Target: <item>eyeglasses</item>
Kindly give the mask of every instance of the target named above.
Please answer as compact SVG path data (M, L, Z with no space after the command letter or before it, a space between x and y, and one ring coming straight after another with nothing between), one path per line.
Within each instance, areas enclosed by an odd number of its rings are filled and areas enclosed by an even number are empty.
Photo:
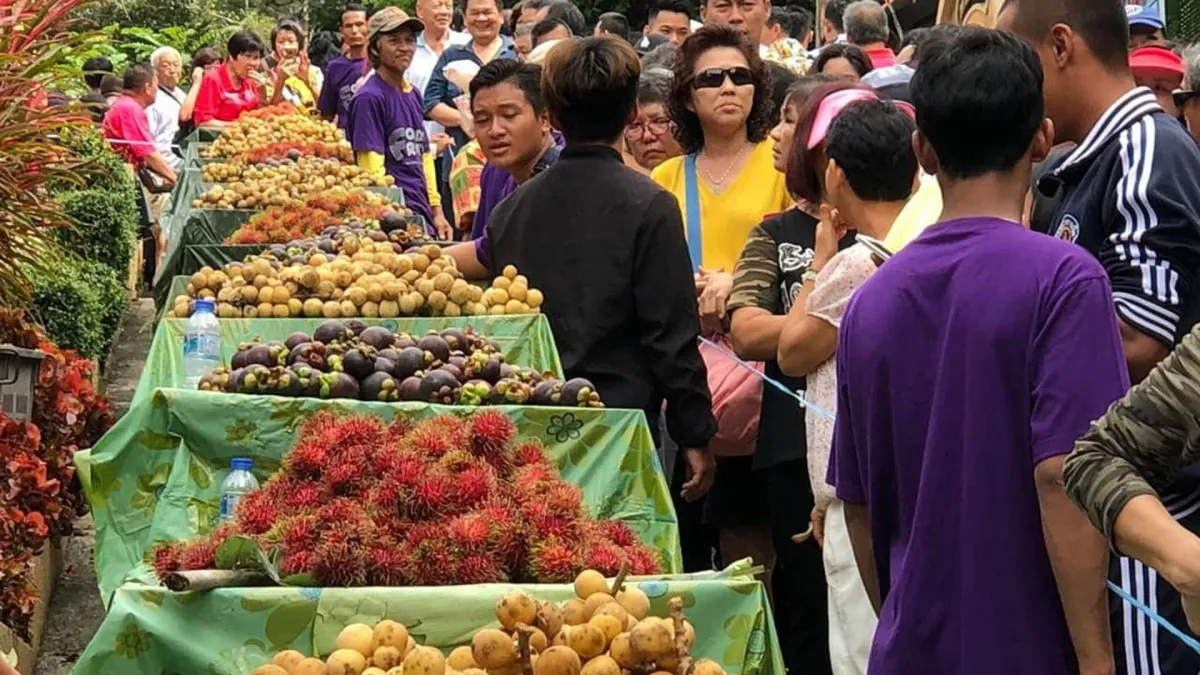
M712 68L699 72L694 76L692 85L694 89L717 88L723 86L726 78L730 79L735 86L741 86L754 85L753 72L748 67L734 67L729 69Z
M648 131L655 136L661 136L669 132L671 128L671 123L670 119L661 118L645 122L635 121L628 126L626 132L627 139L635 141L641 140Z
M1188 90L1175 90L1172 94L1176 107L1181 108L1185 107L1190 102L1197 97L1200 92Z

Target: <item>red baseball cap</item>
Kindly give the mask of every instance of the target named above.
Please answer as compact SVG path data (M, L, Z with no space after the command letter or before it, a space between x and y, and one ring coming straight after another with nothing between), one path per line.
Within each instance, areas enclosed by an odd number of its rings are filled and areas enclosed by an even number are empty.
M1130 67L1136 73L1176 75L1181 78L1187 73L1181 57L1168 48L1160 45L1146 45L1133 50L1130 55Z

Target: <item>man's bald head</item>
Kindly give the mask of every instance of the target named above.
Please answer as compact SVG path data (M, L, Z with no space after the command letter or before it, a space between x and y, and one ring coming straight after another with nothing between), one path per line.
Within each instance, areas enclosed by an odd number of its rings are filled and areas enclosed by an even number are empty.
M1129 29L1123 0L1007 0L1001 11L1001 23L1029 41L1037 44L1043 41L1055 25L1062 24L1069 26L1087 46L1099 62L1109 69L1123 71L1128 70Z

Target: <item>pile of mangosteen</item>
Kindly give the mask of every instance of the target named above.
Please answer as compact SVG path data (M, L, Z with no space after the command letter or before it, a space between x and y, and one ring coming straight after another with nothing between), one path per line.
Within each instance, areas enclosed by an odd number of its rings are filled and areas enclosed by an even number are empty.
M417 401L454 405L536 405L581 407L604 407L593 383L580 377L564 382L547 373L506 364L497 342L468 328L451 328L417 337L380 326L367 326L356 320L328 320L319 325L312 335L296 332L282 342L257 340L239 345L228 368L219 368L201 378L198 388L205 391L299 397L359 399L378 402Z

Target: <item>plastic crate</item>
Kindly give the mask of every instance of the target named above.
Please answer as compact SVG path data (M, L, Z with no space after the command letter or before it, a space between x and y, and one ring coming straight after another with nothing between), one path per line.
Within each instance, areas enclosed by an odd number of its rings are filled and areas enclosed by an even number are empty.
M41 363L45 356L44 352L16 347L10 344L0 344L0 408L10 418L21 421L30 421L32 418L36 386Z

